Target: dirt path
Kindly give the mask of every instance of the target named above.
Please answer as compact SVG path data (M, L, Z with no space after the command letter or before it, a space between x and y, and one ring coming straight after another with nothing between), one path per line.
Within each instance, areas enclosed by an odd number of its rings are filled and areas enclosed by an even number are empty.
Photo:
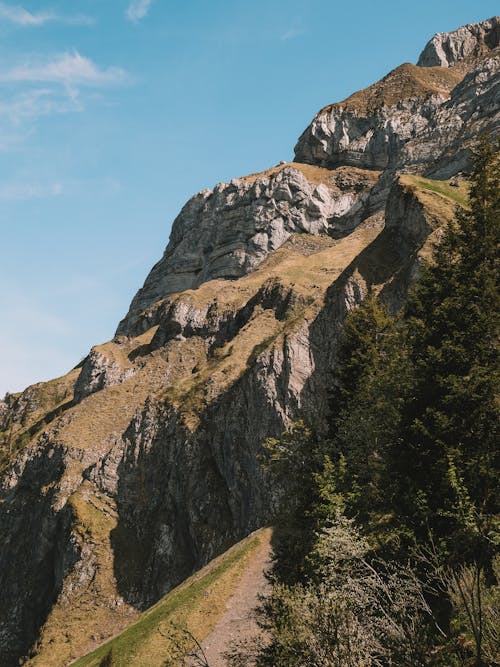
M271 547L268 540L264 540L241 579L234 593L226 603L226 611L211 632L202 643L210 667L226 667L226 663L222 655L230 649L234 641L243 639L247 640L259 635L260 631L255 621L253 612L259 601L257 596L268 594L270 587L263 573L269 568Z

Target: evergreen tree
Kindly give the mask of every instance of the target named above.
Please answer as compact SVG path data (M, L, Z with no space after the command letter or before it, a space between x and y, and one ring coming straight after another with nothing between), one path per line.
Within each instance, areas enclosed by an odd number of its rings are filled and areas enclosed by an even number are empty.
M398 321L391 317L386 307L378 301L374 294L370 293L357 309L352 310L346 319L339 348L336 387L333 391L331 433L331 456L337 465L337 489L343 493L348 514L356 516L368 529L377 517L389 511L385 483L385 462L387 446L398 438L401 407L407 388L409 376L403 335ZM327 470L320 483L326 484Z
M269 438L264 445L265 453L263 457L263 464L273 475L277 488L282 489L279 504L279 509L275 518L276 528L273 548L274 556L273 575L275 579L287 585L295 584L306 579L308 575L307 556L311 550L317 527L317 522L312 510L318 498L315 476L321 469L323 460L323 445L314 432L304 421L298 421L278 438Z
M372 294L347 316L338 352L338 370L331 396L332 414L329 437L323 441L301 422L279 440L268 441L268 455L288 487L281 519L281 533L275 549L274 592L263 611L264 624L273 639L256 664L290 664L290 655L303 664L345 664L352 628L358 628L357 645L366 652L360 659L378 664L444 665L473 664L479 667L495 665L495 621L484 601L498 598L494 560L495 537L492 518L498 511L498 341L499 331L500 147L482 139L470 179L470 208L457 210L456 219L444 229L432 262L426 266L400 320L394 320ZM398 581L409 557L419 555L418 574L426 583L404 600L419 596L425 610L418 625L418 656L406 657L387 645L371 645L371 631L378 623L369 581L350 577L339 583L337 560L345 544L356 545L339 527L352 526L365 541L364 564L384 589L392 580L389 573L393 567ZM388 619L398 606L392 591L380 607L380 618ZM376 551L387 560L378 573ZM417 615L404 608L402 621ZM387 651L379 664L373 656ZM365 599L369 604L355 607Z
M455 220L446 227L432 263L427 266L407 306L408 339L414 382L410 398L405 405L400 440L393 443L391 455L391 474L394 481L393 498L401 519L418 541L426 541L430 533L437 542L441 541L452 559L477 558L489 541L484 539L488 519L495 510L498 439L498 342L500 299L498 290L500 225L500 160L498 147L483 138L476 157L471 177L470 209L459 209Z

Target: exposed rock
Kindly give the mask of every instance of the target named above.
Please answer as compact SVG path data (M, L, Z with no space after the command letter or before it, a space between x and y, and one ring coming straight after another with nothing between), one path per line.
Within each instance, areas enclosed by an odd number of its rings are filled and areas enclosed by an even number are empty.
M394 186L386 233L382 213L367 220L348 236L335 242L308 235L291 239L272 257L275 277L269 280L267 263L239 282L217 281L217 300L209 301L206 295L214 293L210 282L199 288L195 307L190 293L169 297L151 314L159 321L138 348L134 341L111 343L95 359L114 358L114 383L81 398L50 426L31 447L25 448L4 476L0 514L0 529L7 537L0 554L0 583L3 592L0 619L4 642L0 660L7 665L28 650L40 626L44 629L32 665L58 664L53 655L76 656L81 649L91 650L106 633L112 634L130 618L131 608L144 609L220 551L268 520L269 513L279 500L279 492L269 486L257 458L267 436L278 434L301 413L309 414L320 427L328 412L327 388L334 365L339 330L346 312L364 298L367 283L383 285L396 280L400 268L415 261L415 254L433 225L426 221L424 208L410 187ZM118 369L134 363L134 373L126 377ZM394 286L385 296L388 301L401 297ZM135 354L122 355L128 344ZM118 394L127 402L117 405ZM24 517L30 515L29 532ZM128 406L129 418L120 405ZM441 195L428 194L438 202ZM193 410L198 419L187 418Z
M498 47L500 42L500 17L498 16L479 23L469 24L449 33L437 33L427 44L421 54L417 64L424 67L435 66L450 67L464 60L480 56Z
M133 368L128 368L124 369L116 360L105 355L103 351L97 348L93 348L88 356L85 360L82 366L81 372L75 385L74 396L75 401L79 402L84 398L94 392L102 389L122 382L133 374Z
M282 165L279 169L217 185L214 189L200 192L186 204L174 222L169 244L162 258L151 271L143 287L134 298L127 316L118 327L117 334L131 333L141 312L152 303L169 294L197 287L204 282L215 278L236 279L255 269L272 252L276 250L295 232L315 234L328 233L342 235L354 228L361 220L364 203L379 174L368 172L341 170L335 175L323 170L309 171L301 169L300 165Z
M300 138L295 149L296 161L332 168L344 163L362 168L418 171L439 178L447 178L468 169L471 147L481 133L487 132L496 133L500 125L500 58L494 57L481 61L464 79L462 70L418 67L408 64L396 69L375 86L354 95L343 102L329 106L319 112Z

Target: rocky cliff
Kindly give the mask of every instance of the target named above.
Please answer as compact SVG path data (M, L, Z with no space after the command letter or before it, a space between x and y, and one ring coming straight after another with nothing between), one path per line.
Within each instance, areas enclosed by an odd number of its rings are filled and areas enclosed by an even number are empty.
M337 338L345 313L362 299L371 285L395 312L400 306L420 264L439 237L439 228L468 197L460 172L466 171L473 143L480 131L498 132L499 114L498 18L444 35L437 35L425 48L418 65L403 65L373 86L319 112L297 143L295 160L199 193L188 202L174 223L168 248L134 299L113 340L93 348L84 362L65 377L31 387L0 402L1 483L0 612L0 665L15 665L23 655L28 665L65 665L117 632L179 582L235 541L267 522L280 493L270 486L256 459L265 438L277 434L301 414L309 415L320 429L328 414L327 390L335 364Z
M320 111L299 139L295 149L296 161L332 168L342 164L371 169L390 169L418 172L434 178L449 178L455 173L466 170L471 147L481 132L497 134L499 129L498 102L500 95L499 51L500 21L495 18L480 24L470 25L448 34L436 35L424 49L417 66L407 63L398 67L376 84Z

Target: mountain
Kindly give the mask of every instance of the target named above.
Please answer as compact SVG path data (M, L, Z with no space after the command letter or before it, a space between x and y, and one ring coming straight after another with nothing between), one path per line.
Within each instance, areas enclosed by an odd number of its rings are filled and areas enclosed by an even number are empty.
M0 402L1 483L0 522L0 664L10 666L26 656L25 664L59 666L84 655L127 626L181 582L250 533L266 524L281 497L257 462L264 439L278 434L302 414L322 428L328 415L328 389L335 363L338 337L345 314L373 289L394 313L400 308L424 258L429 257L442 227L467 200L466 174L475 140L483 131L498 135L500 116L499 17L433 37L415 65L404 63L374 85L320 111L298 140L293 161L201 191L189 200L175 220L167 249L133 300L112 341L94 347L79 366L63 377L33 386Z

